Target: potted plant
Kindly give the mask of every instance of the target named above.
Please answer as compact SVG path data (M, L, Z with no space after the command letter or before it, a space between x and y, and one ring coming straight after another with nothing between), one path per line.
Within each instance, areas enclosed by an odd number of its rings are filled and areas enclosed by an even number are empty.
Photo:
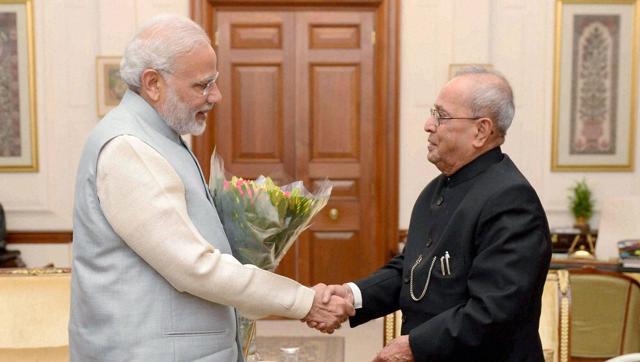
M593 213L594 199L593 201L592 193L584 178L582 181L576 181L574 185L570 188L571 192L569 196L570 208L575 220L575 227L579 229L583 232L587 232L589 230L589 226L588 222Z

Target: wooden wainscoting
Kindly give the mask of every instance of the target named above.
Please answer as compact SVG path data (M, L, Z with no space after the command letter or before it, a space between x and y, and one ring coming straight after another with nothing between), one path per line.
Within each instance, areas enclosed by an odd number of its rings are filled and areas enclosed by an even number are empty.
M55 244L61 244L70 243L72 240L72 231L8 231L6 240L7 244L15 244L19 243L24 244L42 244L46 243Z

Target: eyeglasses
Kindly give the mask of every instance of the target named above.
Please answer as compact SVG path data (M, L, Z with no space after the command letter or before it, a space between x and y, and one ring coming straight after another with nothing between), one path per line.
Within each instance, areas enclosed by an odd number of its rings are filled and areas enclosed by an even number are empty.
M442 116L440 115L440 111L434 108L430 108L430 113L434 120L435 128L438 128L442 122L441 123L442 120L457 119L477 120L484 117L458 117Z
M210 93L211 89L213 89L219 76L219 72L216 72L211 80L205 83L197 83L193 84L193 87L197 89L198 88L202 89L201 96L205 98L208 97L209 93ZM170 77L175 77L174 73L171 71L166 70L162 69L157 69L157 71L165 75L172 76Z
M219 72L216 72L213 77L208 83L204 84L199 84L199 85L202 89L202 94L200 94L204 97L208 97L210 91L214 86L215 85L219 75Z

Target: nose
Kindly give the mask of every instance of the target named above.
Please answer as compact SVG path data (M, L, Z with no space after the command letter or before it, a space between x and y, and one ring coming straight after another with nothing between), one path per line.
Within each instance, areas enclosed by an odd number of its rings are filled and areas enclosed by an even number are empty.
M429 115L425 121L424 126L424 131L428 133L435 133L436 131L435 120L433 116L431 115Z
M222 100L222 96L217 84L214 84L212 88L209 92L207 96L207 102L213 104L218 103Z

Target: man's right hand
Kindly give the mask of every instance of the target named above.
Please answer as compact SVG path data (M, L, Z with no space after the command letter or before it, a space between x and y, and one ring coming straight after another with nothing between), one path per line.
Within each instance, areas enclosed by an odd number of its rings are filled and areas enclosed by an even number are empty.
M340 297L348 301L352 306L354 303L354 298L352 289L346 284L339 285L336 284L332 285L328 285L324 290L324 294L322 300L323 303L327 303L330 300L331 296L335 295Z
M306 322L308 326L318 329L322 332L331 334L335 329L339 328L341 323L345 321L350 316L356 315L353 306L353 297L349 300L341 296L342 291L333 294L334 290L333 286L329 287L324 284L318 284L312 288L316 291L312 307L308 314L302 321Z

